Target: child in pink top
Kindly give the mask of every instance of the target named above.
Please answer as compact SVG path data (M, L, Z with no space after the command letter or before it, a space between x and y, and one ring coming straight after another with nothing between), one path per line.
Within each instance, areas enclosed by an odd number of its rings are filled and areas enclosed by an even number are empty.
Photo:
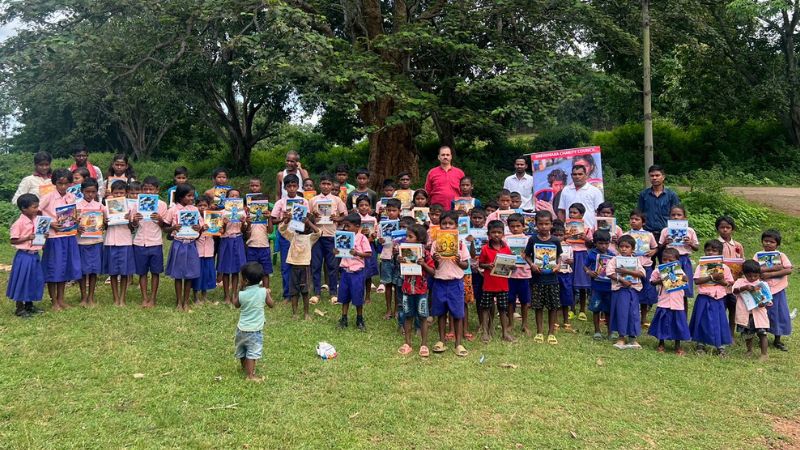
M530 283L532 276L531 268L523 259L519 260L516 268L508 281L508 316L511 321L511 328L513 331L513 322L515 303L519 300L521 312L521 330L526 336L530 336L531 332L528 323L528 314L531 302L531 296ZM512 214L507 221L507 225L511 234L506 238L523 238L526 245L528 238L524 233L524 219L522 215L518 214ZM524 246L521 253L524 253Z
M634 239L629 236L622 236L618 241L619 255L612 258L606 266L606 276L611 279L611 286L612 292L609 330L618 332L619 337L614 347L618 349L640 349L641 345L637 342L637 338L641 331L640 310L639 306L638 293L642 288L642 279L646 273L637 258L635 268L622 268L620 258L632 258L635 245ZM626 336L628 340L627 346L625 342Z
M263 273L262 286L269 290L270 284L270 276L273 272L272 255L269 236L273 231L273 225L269 215L267 218L267 223L252 223L253 217L248 211L243 228L245 235L245 254L247 262L258 262L262 267ZM251 179L249 185L250 192L246 199L246 207L248 202L259 200L267 200L266 196L260 193L261 187L261 182L257 179Z
M630 213L629 218L630 231L624 234L634 237L637 243L637 247L634 252L639 258L640 262L645 270L645 277L642 281L643 285L642 289L639 293L640 309L641 320L643 328L649 325L647 319L648 314L652 306L658 302L658 295L655 288L650 282L651 276L654 270L653 265L653 257L658 253L658 245L653 234L644 230L643 228L646 221L646 214L638 210L635 210ZM644 238L648 244L644 246L647 250L640 248L639 241L645 242ZM679 294L684 295L683 290Z
M102 273L103 239L94 237L90 238L83 237L84 231L82 225L79 229L79 237L78 241L81 260L82 277L80 281L81 301L80 306L94 306L96 301L94 297L98 274ZM86 178L81 185L83 198L78 202L76 207L79 214L86 212L98 212L103 213L103 205L97 201L99 185L95 178Z
M746 291L752 292L760 290L761 278L761 268L757 261L745 261L742 266L743 277L736 280L732 287L737 299L735 322L738 330L745 339L748 357L752 355L753 345L753 338L756 334L759 338L760 350L760 361L766 361L768 357L768 344L767 333L770 326L768 311L775 304L771 302L762 304L752 310L748 310L742 297L742 293Z
M782 351L787 351L786 345L781 341L781 337L790 335L792 331L792 323L786 295L786 290L788 286L788 277L792 271L792 264L785 254L778 250L782 240L781 233L777 230L771 229L763 232L761 238L762 247L764 251L756 254L753 258L761 263L761 278L769 285L773 298L773 307L768 309L768 313L770 324L769 333L774 334L774 346ZM764 263L759 259L759 255L765 252L777 252L779 256L779 261L772 260L768 261L764 258Z
M142 297L142 307L151 308L155 306L160 280L160 274L164 272L163 255L163 240L162 232L165 225L163 219L168 209L167 204L159 199L156 213L151 214L150 217L143 217L138 213L134 214L132 222L137 231L133 241L133 246L135 261L135 271L139 278L139 285ZM157 178L151 176L145 178L142 184L142 193L147 194L159 194L159 183ZM150 289L148 294L148 274L150 274Z
M129 224L107 226L105 241L103 249L103 273L110 275L113 299L116 306L125 306L127 289L130 278L135 272L135 258L133 250L133 239L132 232L135 226L132 219L133 211L129 211L127 216ZM124 181L118 180L112 182L109 193L111 198L125 196L130 190Z
M239 284L239 274L246 261L244 242L242 232L242 228L244 219L243 215L239 217L225 217L223 221L224 225L219 247L216 268L218 274L222 274L222 278L224 295L224 300L226 304L233 304L233 298L237 291ZM240 198L240 191L237 189L230 189L227 194L227 198Z
M371 257L365 260L365 271L364 275L365 289L365 303L371 303L371 290L376 289L372 282L372 277L379 274L378 260L379 258L379 250L376 244L378 230L377 219L371 214L373 213L370 201L368 196L362 195L355 200L357 213L360 217L361 221L361 231L365 236L370 244L371 250Z
M668 292L664 287L659 270L652 270L649 281L658 288L658 305L648 332L652 336L659 339L657 351L662 354L665 350L665 340L674 340L676 355L682 356L686 353L681 347L681 341L686 341L691 339L690 333L684 309L684 295L683 290ZM664 264L677 261L679 256L677 250L669 248L663 252L662 259ZM684 273L683 280L688 282L688 276Z
M26 318L35 312L42 312L33 306L33 301L41 301L44 288L44 275L39 255L40 246L34 246L33 242L36 236L35 222L38 215L39 201L35 194L26 193L18 196L16 203L21 213L19 217L12 225L9 232L11 244L17 249L12 263L12 267L6 290L6 297L16 302L15 316Z
M588 254L587 244L592 243L592 228L587 226L584 233L569 237L564 241L572 247L573 255L574 267L582 269L573 271L573 288L578 294L578 301L579 305L578 320L583 321L587 321L586 310L586 304L590 289L592 278L581 268L585 267ZM585 212L585 206L580 203L574 203L569 206L567 223L571 220L583 220Z
M357 315L356 324L359 330L366 331L363 315L365 260L372 257L372 251L368 239L361 231L361 217L356 213L352 213L341 220L342 230L355 233L354 249L350 251L352 258L342 258L340 263L341 273L341 280L338 291L338 301L342 306L342 315L337 326L342 329L348 327L348 313L351 302L356 307Z
M715 227L718 233L718 240L722 242L723 246L723 250L722 255L725 260L732 259L743 259L745 255L743 245L733 239L733 233L736 229L734 219L729 216L719 216L715 223ZM736 297L732 292L732 287L728 286L725 304L728 311L728 316L732 337L734 333L736 309L737 302ZM737 273L733 273L735 278Z
M615 207L613 203L609 201L605 201L598 206L596 210L596 217L610 218L614 218L615 214ZM613 230L608 230L611 237L609 248L613 253L617 253L616 245L618 238L622 236L623 231L616 222ZM591 231L598 231L597 226Z
M166 274L174 279L176 299L176 308L181 311L189 311L189 298L192 286L191 281L201 277L201 267L198 249L196 243L197 239L181 238L174 238L174 235L180 228L178 212L182 210L199 211L194 205L195 189L191 184L186 183L177 186L175 190L173 207L168 210L164 221L167 225L166 231L173 237L173 242L171 246L167 261ZM191 228L199 232L207 229L201 216L199 223Z
M679 261L685 274L693 274L694 272L690 258L691 253L699 249L699 242L695 230L689 227L687 233L682 242L667 242L668 232L668 228L663 229L659 238L659 244L662 249L669 247L675 248L679 253ZM687 217L685 209L682 205L677 205L672 207L670 214L670 220L686 220ZM693 279L690 278L685 297L689 298L694 297L694 288Z
M216 271L214 259L215 254L213 236L204 231L195 242L200 262L200 276L192 280L192 284L193 298L196 305L203 304L207 299L207 292L216 287ZM209 211L214 199L206 195L202 195L196 202L196 206L202 218L207 210Z
M80 261L80 254L75 233L62 233L63 218L56 218L56 208L63 206L74 204L77 199L66 191L72 182L72 173L66 169L58 169L53 172L51 180L55 186L55 190L43 196L39 202L40 211L53 219L48 237L45 243L42 258L42 263L44 274L54 311L58 311L68 308L64 301L64 290L67 281L81 280L82 276ZM77 220L74 216L71 220Z
M694 281L697 286L698 294L692 313L690 321L690 331L693 339L698 345L698 352L705 352L705 345L711 345L717 349L721 357L726 355L725 346L730 345L732 340L724 303L727 286L732 285L734 281L729 267L723 264L720 271L716 270L708 274L703 272L703 267L699 265L694 273ZM722 256L722 243L717 240L710 240L705 243L704 248L705 256Z
M464 270L468 267L470 256L464 243L459 240L457 256L452 259L441 257L437 239L432 246L432 253L436 267L431 289L432 296L431 315L438 317L439 333L439 340L434 346L433 351L439 353L446 351L445 342L445 335L447 316L448 312L455 325L455 333L456 355L462 357L467 356L468 352L462 344L464 309ZM457 230L458 211L445 211L440 221L441 230Z

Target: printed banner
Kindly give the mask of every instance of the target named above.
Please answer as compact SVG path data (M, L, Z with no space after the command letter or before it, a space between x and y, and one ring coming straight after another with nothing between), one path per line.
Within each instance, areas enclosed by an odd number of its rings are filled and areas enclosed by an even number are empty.
M601 157L601 150L600 146L588 147L550 151L530 154L532 171L534 180L534 195L536 199L548 202L552 204L554 199L566 185L572 184L571 175L571 170L574 165L583 165L587 169L588 182L603 191L603 183Z

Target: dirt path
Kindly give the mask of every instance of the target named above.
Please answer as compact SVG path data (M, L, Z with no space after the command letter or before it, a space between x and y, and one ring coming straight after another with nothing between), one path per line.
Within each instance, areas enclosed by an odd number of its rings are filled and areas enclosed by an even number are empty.
M764 205L800 218L800 188L766 187L729 187L724 189L733 195L738 196L750 201Z

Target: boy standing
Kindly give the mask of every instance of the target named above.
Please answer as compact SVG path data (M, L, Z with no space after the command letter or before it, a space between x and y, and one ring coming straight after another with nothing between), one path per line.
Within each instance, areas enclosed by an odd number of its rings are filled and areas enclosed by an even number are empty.
M133 241L133 250L135 261L135 272L139 277L139 283L142 299L142 307L151 308L155 306L159 285L159 276L164 271L162 231L167 225L163 220L168 208L164 201L158 200L158 212L145 219L138 212L134 215L132 223L137 229ZM149 176L144 179L141 191L145 194L158 194L159 181L156 177ZM151 276L150 292L148 295L148 272Z
M293 203L298 203L308 207L308 203L303 197L296 195L300 185L300 180L298 176L293 174L288 174L283 178L283 182L286 194L277 201L271 213L271 218L273 225L277 225L283 221L285 213L291 211ZM278 232L278 242L281 258L281 263L282 293L284 301L288 301L290 297L289 293L290 279L290 275L291 271L287 259L290 243Z
M342 315L338 324L339 329L348 328L348 312L351 301L356 308L357 314L356 325L360 331L366 331L363 315L363 311L365 284L365 258L372 258L371 247L367 238L361 231L361 216L357 213L351 213L342 220L342 230L355 233L354 248L349 251L353 258L343 258L340 264L342 276L338 291L338 300L342 305Z
M332 300L336 298L338 282L338 265L334 253L334 237L336 229L336 224L347 212L344 202L332 192L333 180L327 175L322 175L320 179L320 194L315 196L310 203L310 211L317 216L317 224L321 232L321 236L314 245L312 249L312 271L314 295L310 300L310 304L316 304L321 296L322 286L322 275L323 263L328 275L328 285ZM330 223L322 223L321 219L325 216L320 209L325 208L330 208L329 215Z
M307 216L304 222L305 226L304 232L296 232L287 228L292 216L287 210L279 227L279 232L290 244L287 254L287 262L291 268L289 293L291 301L293 320L297 317L298 296L302 294L304 305L304 320L311 320L308 310L309 304L309 295L308 284L311 279L310 272L313 245L320 238L320 230L311 219L313 215Z
M560 243L551 233L553 222L552 214L548 211L537 211L535 219L537 235L529 238L525 251L525 259L531 268L532 276L531 280L532 306L535 310L535 317L537 333L534 338L534 343L544 343L544 337L542 332L543 326L543 310L548 309L548 343L554 345L558 344L555 334L556 313L560 307L559 288L556 271L543 271L535 261L535 244L550 244L556 246L556 262L560 257L562 252Z
M464 270L468 267L470 256L463 242L457 241L456 257L442 257L443 248L439 248L439 242L436 238L432 245L432 252L435 265L435 272L431 290L432 294L431 314L438 317L439 335L439 341L434 345L433 352L441 353L447 350L444 342L446 338L445 334L446 322L448 312L455 325L455 331L456 355L462 357L468 356L468 352L462 344L464 311ZM455 211L446 211L442 216L440 223L441 230L456 230L459 214Z
M400 274L399 264L394 256L393 251L394 244L391 236L385 236L379 228L379 238L381 242L380 263L380 283L384 286L384 290L386 305L386 312L384 319L388 320L394 318L397 313L397 304L392 300L401 298L398 287L402 285L402 278ZM387 220L399 220L401 203L398 199L392 198L387 201L384 210Z
M259 382L264 379L255 375L256 361L261 358L263 346L264 304L272 308L274 304L267 290L259 285L263 276L263 271L259 263L249 262L242 267L241 274L241 290L234 298L233 303L236 308L240 308L240 315L235 338L235 356L240 360L242 368L246 373L247 380Z
M377 198L377 193L374 191L368 188L369 178L370 175L368 170L364 169L359 169L357 172L356 182L357 180L357 188L348 193L346 204L350 211L357 209L357 201L360 196L365 195L370 199L370 207L374 210L376 206Z

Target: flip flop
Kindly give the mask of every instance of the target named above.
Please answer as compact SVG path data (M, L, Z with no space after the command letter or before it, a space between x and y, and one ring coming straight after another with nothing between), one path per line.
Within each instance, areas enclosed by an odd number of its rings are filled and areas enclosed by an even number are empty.
M441 353L446 351L447 349L446 345L441 341L439 341L434 344L433 348L433 352L437 353Z
M464 337L469 341L473 341L475 337L474 336L472 333L465 333Z
M544 335L542 334L536 334L533 340L536 343L543 343L544 341Z
M451 332L446 334L445 337L447 341L454 341L455 339L455 334Z
M428 347L423 345L424 346L421 346L418 353L420 357L429 357L430 353Z
M557 345L558 343L558 341L555 335L548 335L547 342L548 344L553 345Z
M316 305L319 301L319 297L315 295L316 296L312 296L309 300L309 304L314 305Z
M455 352L457 356L461 357L465 357L468 355L468 351L466 349L463 345L460 345L456 347Z
M412 353L413 349L407 344L403 344L398 350L398 354L399 353L402 355L407 355L411 353Z

